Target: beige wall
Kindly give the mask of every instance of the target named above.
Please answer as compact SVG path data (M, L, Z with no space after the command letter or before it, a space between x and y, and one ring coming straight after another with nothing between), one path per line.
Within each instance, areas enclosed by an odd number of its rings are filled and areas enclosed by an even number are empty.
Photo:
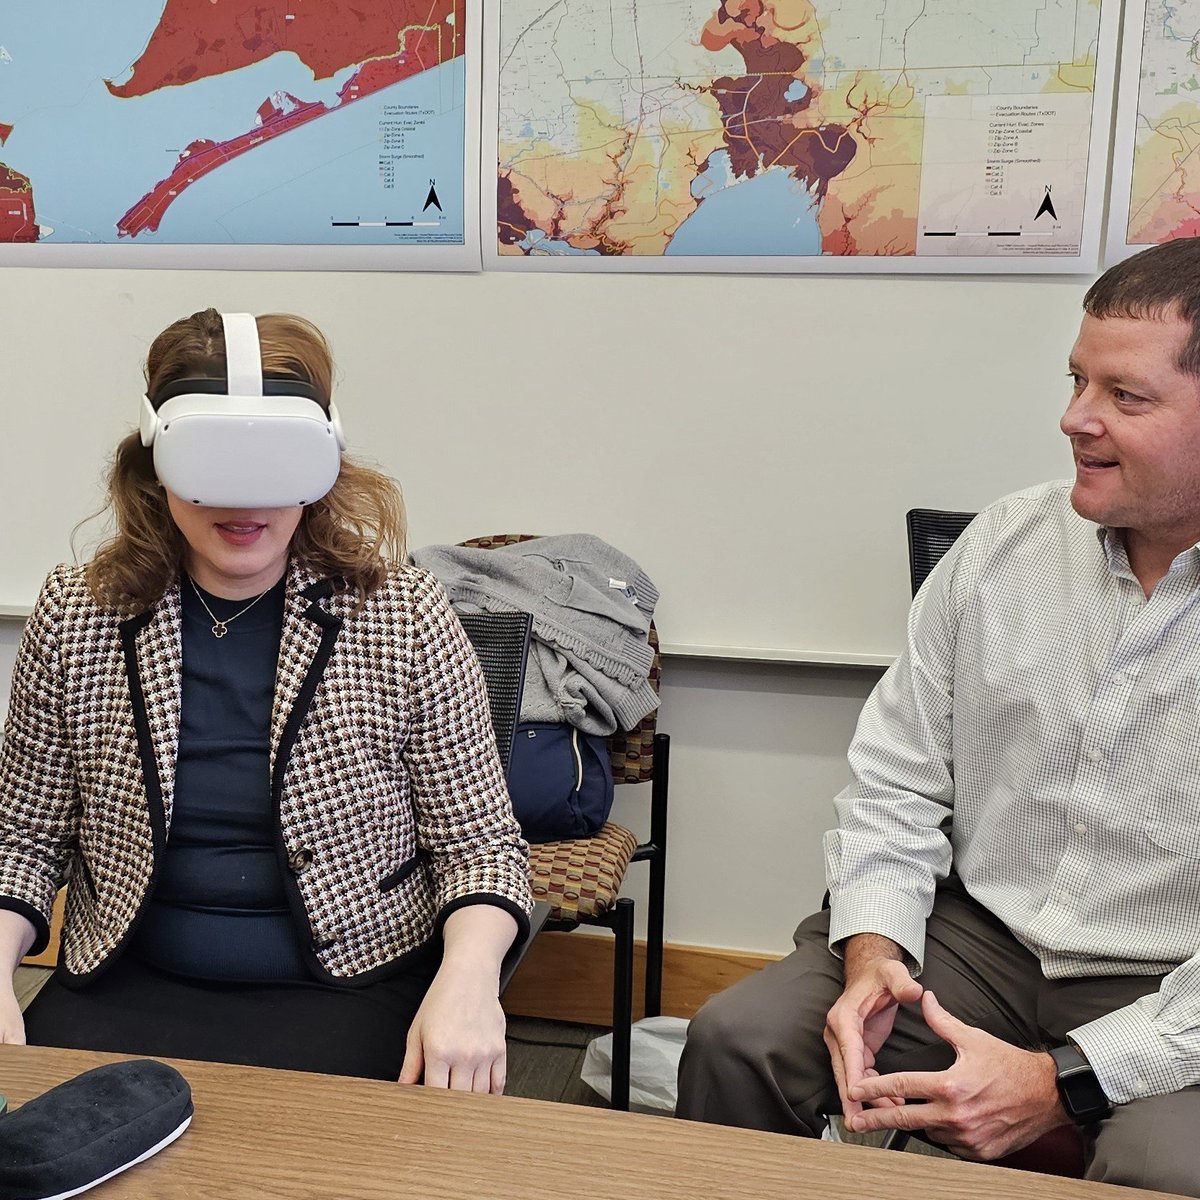
M29 608L48 569L68 556L71 527L97 505L104 458L137 419L141 363L151 338L171 320L206 305L258 312L290 310L312 317L330 337L338 360L338 399L352 449L376 460L406 488L415 546L501 531L597 533L644 565L663 593L656 620L664 643L824 652L867 662L899 651L907 603L903 516L910 507L975 509L1009 491L1071 472L1068 445L1055 426L1066 397L1066 357L1077 327L1082 285L1078 279L477 275L5 270L0 298L5 406L0 448L0 511L4 512L0 607Z

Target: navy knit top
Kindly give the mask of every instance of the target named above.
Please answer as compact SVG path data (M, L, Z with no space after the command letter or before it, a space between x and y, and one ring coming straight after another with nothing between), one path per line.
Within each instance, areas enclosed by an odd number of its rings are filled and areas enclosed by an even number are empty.
M283 579L237 620L232 619L249 601L230 601L203 592L203 599L218 619L229 621L225 637L217 638L192 580L182 577L182 705L172 822L157 885L138 930L133 949L140 957L163 970L200 979L247 982L311 980L288 906L277 849L269 767L270 721L286 586Z

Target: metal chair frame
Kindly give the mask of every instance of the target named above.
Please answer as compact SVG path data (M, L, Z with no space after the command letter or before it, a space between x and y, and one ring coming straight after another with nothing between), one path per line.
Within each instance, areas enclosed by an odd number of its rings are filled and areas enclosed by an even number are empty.
M661 1014L665 917L665 886L670 737L656 731L656 712L649 715L636 729L611 735L610 748L614 762L614 784L651 782L649 839L637 846L629 862L649 862L645 990L645 1016ZM570 931L582 924L606 927L614 933L613 1026L613 1066L611 1107L623 1110L629 1109L631 1038L633 1007L635 903L631 897L618 897L611 909L598 916L569 920L546 920L546 930ZM533 534L499 535L474 538L461 544L487 550L537 538ZM651 743L651 765L648 778L640 765L643 731L654 730ZM655 654L655 679L659 664L658 637L652 624L649 638ZM617 758L622 746L627 757L640 762L636 772Z
M649 877L644 1004L644 1016L661 1015L664 941L667 802L669 778L669 735L655 733L653 744L650 837L638 845L629 862L649 861ZM615 936L613 992L613 1042L611 1107L627 1111L629 1107L635 935L635 901L628 897L618 897L613 907L600 916L573 921L546 921L545 929L555 931L570 931L582 924L602 926L611 930Z

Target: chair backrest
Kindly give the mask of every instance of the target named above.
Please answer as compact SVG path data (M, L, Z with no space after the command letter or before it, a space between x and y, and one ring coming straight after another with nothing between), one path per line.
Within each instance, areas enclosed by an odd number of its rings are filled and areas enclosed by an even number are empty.
M926 509L912 509L906 515L910 572L912 592L915 596L921 585L943 555L947 552L976 514L972 512L962 512Z
M520 710L532 619L530 614L517 612L459 613L459 619L473 645L482 667L501 764L507 774Z
M617 730L609 739L610 757L615 783L638 783L653 780L653 751L658 709L646 715L631 731ZM661 661L656 626L651 622L647 639L654 654L649 675L649 681L656 695L660 694Z
M615 784L648 782L653 779L653 751L657 714L656 710L646 716L630 731L617 730L609 739L609 751ZM483 549L491 549L535 539L538 534L498 534L478 537L464 541L461 545ZM659 695L661 670L658 634L652 621L648 639L654 655L648 678L655 693Z

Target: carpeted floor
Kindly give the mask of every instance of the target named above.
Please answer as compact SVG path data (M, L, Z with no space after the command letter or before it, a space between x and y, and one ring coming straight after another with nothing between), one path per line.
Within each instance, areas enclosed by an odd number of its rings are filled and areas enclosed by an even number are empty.
M607 1103L580 1079L580 1070L588 1041L608 1031L597 1027L511 1016L508 1022L508 1073L507 1094L566 1103L604 1107Z

